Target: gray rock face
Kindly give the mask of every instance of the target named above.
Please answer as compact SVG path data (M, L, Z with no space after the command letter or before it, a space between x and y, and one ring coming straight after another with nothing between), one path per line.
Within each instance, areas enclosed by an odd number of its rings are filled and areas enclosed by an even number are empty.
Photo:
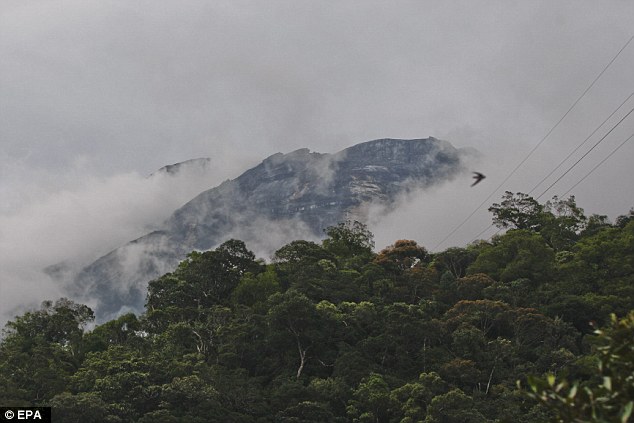
M428 138L413 140L381 139L356 145L335 154L321 154L302 149L286 154L274 154L240 176L202 193L174 212L163 227L109 253L85 268L75 279L76 295L100 299L96 309L98 317L107 318L128 310L139 312L143 309L147 282L171 270L192 250L207 250L231 238L242 239L259 254L269 253L294 239L316 239L322 235L325 228L348 219L363 220L363 208L372 202L388 206L401 194L414 187L419 188L448 180L462 170L464 155L447 142Z
M174 175L178 173L185 168L189 168L193 167L204 168L210 165L211 160L208 158L195 158L197 159L192 159L182 162L165 166L153 173L150 177L161 174L165 174Z

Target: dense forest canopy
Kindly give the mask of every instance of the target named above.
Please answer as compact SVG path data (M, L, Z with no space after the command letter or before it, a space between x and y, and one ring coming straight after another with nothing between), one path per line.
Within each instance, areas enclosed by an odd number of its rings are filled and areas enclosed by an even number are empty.
M210 252L192 252L174 271L149 282L145 314L127 314L87 330L94 317L91 308L66 299L44 302L41 309L27 312L7 324L0 345L0 406L51 405L58 422L461 422L628 421L634 396L634 211L611 222L603 215L585 216L572 197L541 204L526 194L506 192L502 202L491 207L494 224L507 231L488 240L432 254L414 240L398 240L376 254L372 234L359 222L347 222L328 228L323 243L296 240L278 250L270 263L257 259L241 240L229 240Z

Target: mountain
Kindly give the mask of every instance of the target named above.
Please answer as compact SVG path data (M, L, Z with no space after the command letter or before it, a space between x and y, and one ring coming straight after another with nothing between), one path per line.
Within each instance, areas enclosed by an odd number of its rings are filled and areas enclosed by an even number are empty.
M361 143L334 154L322 154L302 149L286 154L276 153L235 179L203 192L174 212L161 228L114 250L83 269L74 280L74 295L86 298L98 298L97 316L110 317L130 310L138 312L143 309L147 282L173 269L190 251L210 249L231 238L241 239L261 256L270 253L293 239L320 238L325 228L346 220L364 220L368 205L380 204L389 208L399 196L414 188L426 187L450 179L463 170L466 153L453 147L450 143L433 138L412 140L382 139ZM169 172L176 168L168 166L161 171Z
M151 174L150 177L154 177L165 174L170 175L176 175L179 173L186 171L198 170L199 171L204 170L210 166L211 160L210 158L196 158L173 164L164 166L157 171Z

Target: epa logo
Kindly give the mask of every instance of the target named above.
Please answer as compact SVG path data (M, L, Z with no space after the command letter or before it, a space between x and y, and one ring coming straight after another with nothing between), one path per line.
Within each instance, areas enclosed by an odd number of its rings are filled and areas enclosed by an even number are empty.
M18 410L17 415L17 420L25 420L36 419L41 420L42 416L39 410L31 411L33 410ZM5 418L10 420L16 417L16 413L11 410L7 410L5 413Z
M46 407L22 408L8 408L0 407L0 421L11 421L18 420L16 421L45 422L50 422L50 408Z

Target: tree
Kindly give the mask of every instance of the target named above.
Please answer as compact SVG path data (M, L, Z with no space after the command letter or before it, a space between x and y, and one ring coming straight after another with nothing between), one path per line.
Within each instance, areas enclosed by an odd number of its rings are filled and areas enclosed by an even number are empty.
M555 255L553 250L548 246L540 235L524 230L513 230L493 240L493 245L483 249L478 257L468 270L467 274L484 273L497 280L508 282L522 278L527 278L536 283L540 283L546 280L552 273Z
M547 202L544 207L543 227L540 232L542 236L551 247L557 251L564 250L571 247L579 237L579 233L586 228L587 220L582 209L576 205L575 197L571 196L567 199L560 199L555 195L552 200Z
M612 226L609 221L608 217L605 215L592 214L588 219L584 229L580 234L581 238L590 236L594 235L600 231L604 229L610 228Z
M182 261L173 273L169 273L149 283L146 303L148 328L154 331L164 330L167 324L180 321L206 320L206 311L215 305L231 305L231 293L238 285L243 276L248 272L256 275L262 271L261 267L255 260L254 254L248 250L242 241L234 240L229 240L212 251L190 253L186 260Z
M434 255L432 264L441 274L445 271L449 271L457 279L465 276L468 266L475 260L478 255L477 249L471 248L465 248L453 247Z
M255 256L242 241L231 239L212 251L201 253L194 252L188 256L187 260L180 263L174 275L188 283L203 305L219 304L227 304L230 294L244 274L248 272L259 273L260 268L255 260Z
M456 282L456 289L459 300L475 300L484 298L484 290L488 287L492 285L495 281L485 274L481 273L477 273L458 279Z
M141 323L134 313L127 313L113 320L109 321L97 326L90 332L84 336L84 347L87 352L94 351L101 351L105 350L111 345L122 345L141 340Z
M455 304L444 316L450 329L454 330L461 325L466 323L480 330L486 336L490 338L495 338L509 333L511 326L509 319L509 312L511 309L510 305L498 301L482 300L468 301L470 300L462 300Z
M88 393L95 393L118 416L124 421L134 421L147 412L157 408L160 401L160 384L166 382L161 378L170 371L168 364L159 362L156 354L149 354L126 345L111 345L107 350L88 354L81 368L71 376L67 389L76 395L83 392ZM72 401L67 402L69 408L73 409L81 398L76 398ZM89 398L85 398L92 402L94 406L99 407Z
M232 296L233 302L246 305L251 307L264 304L270 295L280 291L280 284L276 274L272 267L268 267L266 271L257 275L250 273L246 273L240 281L238 285L234 290Z
M323 242L324 249L331 253L339 259L345 262L354 263L355 259L360 260L366 260L373 255L374 242L372 233L368 230L366 225L357 221L347 221L334 226L328 227L325 231L327 237Z
M395 405L390 395L390 388L380 374L372 373L360 383L358 387L353 394L353 399L348 407L348 416L355 422L388 423L391 412L391 408Z
M323 248L323 247L311 241L295 240L279 249L274 253L273 260L275 263L282 264L291 264L296 265L310 263L316 263L323 259L331 260L335 257Z
M420 246L414 240L397 240L394 244L389 246L384 249L374 258L374 262L390 270L400 273L410 269L420 262L424 262L427 261L429 255L426 249Z
M209 252L194 252L173 271L149 283L147 312L139 317L129 313L85 331L93 315L88 307L65 300L44 303L42 309L25 313L8 324L0 344L0 405L52 405L59 420L161 423L194 422L383 422L390 423L511 421L525 423L557 418L555 410L584 422L594 414L609 422L631 419L634 314L594 335L586 333L589 319L607 323L611 312L623 317L634 308L634 222L613 226L598 218L590 226L572 198L562 201L555 199L541 208L523 210L538 226L510 230L490 241L431 255L413 241L402 240L374 255L368 229L348 223L331 228L331 236L321 244L297 240L279 249L270 265L257 260L241 241L232 240ZM558 376L537 378L534 401L514 386L515 380L548 372Z
M632 208L627 215L622 215L617 217L615 222L615 226L618 227L623 228L629 223L633 221L634 221L634 208Z
M429 255L426 249L420 246L414 240L399 240L387 247L374 257L373 263L382 268L384 281L382 289L377 293L382 297L394 302L418 303L424 296L431 297L432 286L436 276L436 271L425 266L429 259Z
M485 423L488 421L478 410L474 408L474 402L472 398L466 395L459 389L454 389L445 394L434 397L427 409L425 423Z
M320 403L328 403L333 413L338 416L345 416L347 402L352 396L352 388L347 384L343 378L339 377L330 377L325 379L319 378L315 378L310 381L308 388L311 398Z
M335 422L335 417L326 404L324 404L312 401L303 401L290 406L284 410L277 413L275 421L281 423L331 423Z
M594 332L598 339L596 348L598 377L593 382L569 381L563 378L558 381L555 375L550 374L545 377L532 377L527 380L531 391L525 392L529 397L538 401L554 412L556 417L552 421L563 422L618 422L627 423L634 409L634 343L634 312L631 312L621 320L612 314L610 324L604 329L598 329Z
M544 207L534 199L528 195L520 192L514 194L510 191L506 191L500 204L494 203L488 210L494 215L493 219L493 223L500 228L512 228L539 231L543 225L543 219Z
M270 297L270 306L267 316L267 320L275 338L279 342L278 346L296 350L298 365L296 373L296 379L300 378L305 367L311 356L309 352L317 347L322 337L320 331L321 326L315 304L304 295L292 289L284 293L277 293Z
M399 406L393 406L395 417L394 421L398 421L402 423L408 423L421 422L425 419L427 408L435 396L443 394L447 392L447 383L435 372L429 373L421 373L417 380L405 384L392 390L390 394L392 402Z
M69 377L79 366L84 355L83 340L85 326L94 319L93 311L87 306L75 303L64 297L55 302L44 301L39 311L29 311L6 324L0 350L0 385L5 390L0 396L4 403L39 404L51 398L65 389Z
M65 298L61 298L54 303L50 301L44 301L39 311L27 312L22 316L17 317L14 321L9 321L6 325L5 336L22 338L26 340L41 337L44 341L54 343L68 348L71 355L77 354L85 327L94 320L94 312L88 307Z
M529 195L519 192L514 194L508 191L503 195L503 201L499 204L495 203L488 210L494 214L493 223L500 228L507 228L525 230L540 233L549 246L557 251L562 251L572 246L586 226L588 221L582 209L576 205L575 197L571 196L566 199L561 199L555 196L543 205Z
M52 398L48 404L52 409L52 417L53 421L62 421L66 423L118 423L124 421L116 414L116 407L111 406L102 400L98 394L93 392L83 392L75 395L68 392L64 392Z
M161 385L158 394L161 398L161 402L158 409L168 411L171 416L177 417L179 421L200 422L200 423L210 421L219 422L228 421L228 411L221 404L219 400L220 395L216 389L196 375L181 377L176 377L168 383ZM154 412L141 421L156 421L149 418Z

